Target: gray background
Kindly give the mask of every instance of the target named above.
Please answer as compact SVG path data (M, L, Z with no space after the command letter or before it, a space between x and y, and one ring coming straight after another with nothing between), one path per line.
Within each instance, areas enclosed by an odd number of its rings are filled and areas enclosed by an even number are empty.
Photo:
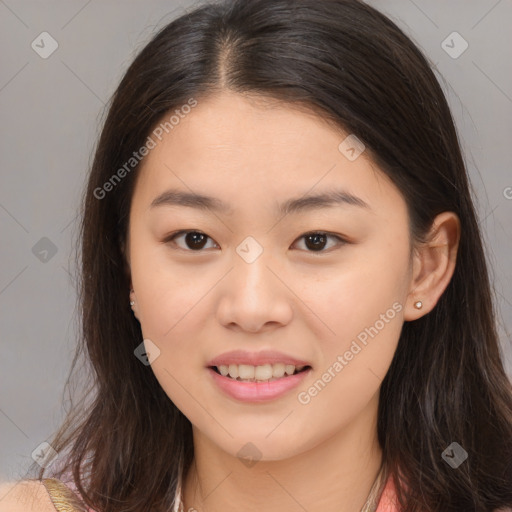
M62 391L69 369L77 332L76 325L73 244L76 228L76 210L99 128L101 111L136 52L144 46L154 31L193 6L192 2L163 1L61 0L0 0L0 219L1 233L0 256L0 480L16 478L27 470L33 450L52 435L62 417ZM474 190L496 289L500 336L505 353L507 370L512 377L511 319L512 315L512 272L509 258L512 251L512 183L511 167L512 103L511 43L512 2L508 0L394 0L383 2L369 2L395 20L432 60L454 113ZM60 46L51 56L43 60L30 45L44 31L50 33ZM453 58L442 48L442 42L456 30L470 46L457 58ZM448 38L449 52L461 51L462 40Z

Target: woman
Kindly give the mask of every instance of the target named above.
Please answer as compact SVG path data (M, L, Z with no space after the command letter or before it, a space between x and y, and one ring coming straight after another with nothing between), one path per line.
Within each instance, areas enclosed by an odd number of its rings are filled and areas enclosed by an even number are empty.
M95 385L90 403L78 404L50 444L64 461L58 469L40 470L36 482L20 483L0 505L1 511L32 491L37 508L83 510L102 512L190 510L427 511L498 511L512 507L512 391L500 354L483 248L457 136L447 102L424 56L391 20L358 0L229 0L202 6L167 25L136 57L114 95L97 148L84 200L81 240L83 336L79 347L91 361Z

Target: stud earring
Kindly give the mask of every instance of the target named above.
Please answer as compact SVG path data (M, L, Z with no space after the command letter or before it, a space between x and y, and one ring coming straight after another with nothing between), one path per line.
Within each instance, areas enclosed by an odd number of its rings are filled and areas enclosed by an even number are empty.
M421 301L418 301L414 303L414 307L417 309L421 309L423 305Z

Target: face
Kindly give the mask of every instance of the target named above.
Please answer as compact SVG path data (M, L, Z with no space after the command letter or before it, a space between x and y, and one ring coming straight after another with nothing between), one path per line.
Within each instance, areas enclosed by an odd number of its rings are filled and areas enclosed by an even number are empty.
M195 434L199 432L226 452L235 455L249 442L256 446L263 460L283 459L311 449L349 426L374 400L394 354L403 322L403 309L411 286L410 241L406 204L400 193L363 151L355 160L347 135L324 122L320 116L228 93L203 100L155 145L146 157L138 175L131 206L127 244L127 258L131 273L135 314L140 322L147 350L159 349L159 354L150 365L166 394L192 423ZM199 200L178 201L179 193L204 195L215 199L201 208ZM239 382L233 379L237 371L249 376L255 365L257 380L276 379L270 382ZM305 366L297 375L282 376L284 362L292 372ZM230 374L222 376L209 366L227 366ZM334 202L307 200L310 196L324 196L323 200L336 198Z

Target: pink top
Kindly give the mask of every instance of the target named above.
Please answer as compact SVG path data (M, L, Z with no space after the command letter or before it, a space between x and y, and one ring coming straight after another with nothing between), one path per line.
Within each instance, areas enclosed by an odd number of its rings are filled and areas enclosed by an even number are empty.
M376 512L399 512L394 483L393 482L392 475L389 475L385 486L382 493L377 507ZM73 480L68 478L68 480L61 480L80 497L80 494L77 489ZM181 493L181 486L179 484L175 494L179 497ZM96 512L92 509L88 508L88 512ZM178 510L177 503L174 511Z
M380 498L376 512L399 512L398 501L397 502L395 487L393 481L392 475L389 475L387 481Z

